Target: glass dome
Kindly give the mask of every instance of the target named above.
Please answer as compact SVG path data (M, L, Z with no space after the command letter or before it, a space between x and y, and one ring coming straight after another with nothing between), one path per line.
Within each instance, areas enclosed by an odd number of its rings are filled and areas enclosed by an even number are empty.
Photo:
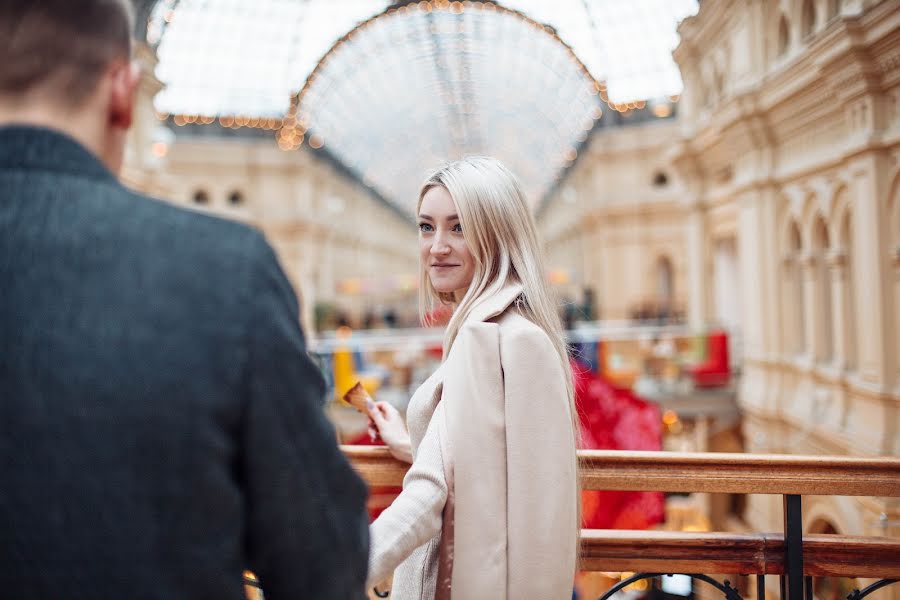
M677 42L676 22L697 10L696 0L557 0L507 0L500 2L349 0L159 0L148 19L147 39L158 51L157 77L167 86L155 99L158 112L178 116L176 124L195 122L278 129L277 144L286 151L307 143L313 149L324 148L360 179L409 214L417 187L430 167L465 154L490 154L506 162L521 178L531 201L537 203L575 157L606 105L619 109L643 105L643 100L669 99L681 93L681 79L670 55Z

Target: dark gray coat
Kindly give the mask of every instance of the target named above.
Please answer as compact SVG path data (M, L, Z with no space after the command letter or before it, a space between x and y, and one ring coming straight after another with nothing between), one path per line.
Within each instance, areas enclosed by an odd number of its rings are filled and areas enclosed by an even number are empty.
M249 567L259 575L268 600L362 598L367 565L368 535L364 511L365 487L336 447L334 431L322 412L323 380L306 353L294 295L268 243L252 228L174 207L126 190L92 154L69 138L42 128L0 127L0 598L206 598L220 600L243 598L242 570Z

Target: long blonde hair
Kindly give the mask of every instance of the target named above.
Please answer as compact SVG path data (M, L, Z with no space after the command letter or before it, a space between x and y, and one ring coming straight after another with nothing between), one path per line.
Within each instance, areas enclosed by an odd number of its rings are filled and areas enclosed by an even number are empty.
M577 414L575 410L572 376L562 325L547 281L542 252L534 219L516 176L493 157L469 156L443 166L429 176L422 185L418 198L417 214L427 191L435 187L444 187L454 202L462 227L464 239L475 261L475 270L471 284L462 299L457 304L452 293L440 293L432 286L424 265L420 265L420 310L423 316L433 311L437 304L453 306L454 310L445 335L444 352L448 353L462 325L473 308L512 282L522 286L523 302L519 303L521 313L544 331L552 342L565 376L569 403L577 437Z

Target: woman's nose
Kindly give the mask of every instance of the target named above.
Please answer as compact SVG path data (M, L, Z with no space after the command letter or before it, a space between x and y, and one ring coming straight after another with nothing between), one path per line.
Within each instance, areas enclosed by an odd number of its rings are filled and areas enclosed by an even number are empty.
M447 255L450 251L450 247L445 241L442 236L436 235L431 246L431 253L435 255Z

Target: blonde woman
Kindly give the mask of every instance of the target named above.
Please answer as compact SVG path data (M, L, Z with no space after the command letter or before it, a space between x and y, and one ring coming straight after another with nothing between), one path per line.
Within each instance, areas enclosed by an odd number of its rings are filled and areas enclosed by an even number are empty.
M420 191L417 210L421 265L422 312L441 302L455 309L444 338L444 362L411 398L407 415L408 433L399 414L386 403L368 404L371 422L396 457L411 463L402 492L371 526L370 585L376 587L393 573L393 600L448 598L456 600L550 600L570 598L576 565L579 513L573 396L570 371L560 323L547 285L535 223L516 179L497 159L472 156L446 165L428 178Z

